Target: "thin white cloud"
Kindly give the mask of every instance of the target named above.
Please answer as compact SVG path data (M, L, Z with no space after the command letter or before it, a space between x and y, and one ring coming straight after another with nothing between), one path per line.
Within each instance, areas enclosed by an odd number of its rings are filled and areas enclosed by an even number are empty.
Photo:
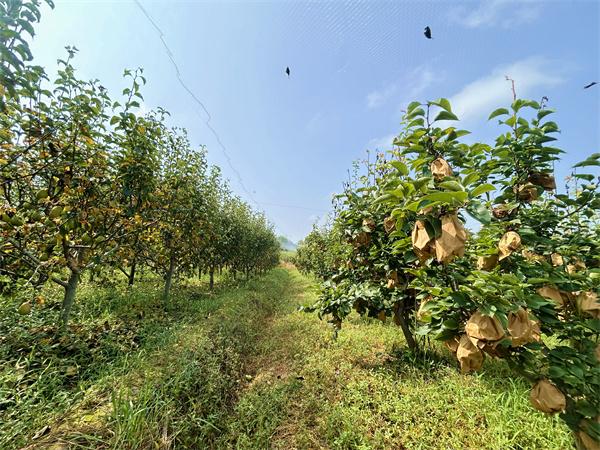
M512 102L511 84L506 79L506 75L515 80L515 86L518 97L525 98L535 93L541 96L547 94L543 90L559 85L565 81L564 74L567 69L563 65L559 67L544 58L532 57L509 64L496 67L488 74L467 84L458 92L449 98L454 112L463 121L485 120L494 109L508 105ZM420 68L422 76L419 81L415 80L410 91L401 105L405 106L409 100L415 100L418 94L423 92L438 79L431 71L424 71ZM397 133L391 133L386 135L371 139L366 145L367 149L378 150L388 150L392 148L392 142Z
M392 83L384 88L383 90L377 90L372 92L367 95L367 107L370 109L376 108L383 105L395 95L398 91L398 86L396 83Z
M541 58L529 58L511 64L497 67L490 74L471 82L450 98L453 110L461 120L468 120L476 118L486 117L492 110L510 103L512 99L512 93L510 84L506 79L506 75L514 80L518 97L525 98L535 90L552 87L564 82L563 69L551 65L549 61Z
M367 149L383 151L392 149L393 146L392 143L397 134L390 134L385 136L372 139L367 143Z
M538 1L516 0L483 0L474 10L471 5L467 6L465 5L458 6L450 11L450 16L452 20L468 28L476 28L488 26L498 26L506 28L533 22L540 16L542 9L542 4Z
M407 96L411 101L435 83L440 82L443 78L442 74L436 75L430 68L424 67L419 67L412 71L410 76L409 89Z
M445 76L443 72L434 72L430 67L421 65L417 67L406 74L400 81L389 86L382 91L376 91L367 96L367 105L370 107L378 106L388 101L392 96L392 87L395 88L394 94L399 94L397 115L402 115L401 110L405 108L410 102L415 100L429 88L433 85L442 82ZM366 145L367 149L384 151L393 148L392 143L398 132L371 139ZM398 87L402 85L402 90ZM374 102L382 102L376 104ZM390 95L383 95L387 93Z
M306 131L310 133L314 133L318 131L325 117L324 113L320 111L316 113L315 113L307 123L306 126Z
M381 106L387 103L396 97L401 97L410 101L423 92L433 84L442 80L443 76L435 73L432 69L426 66L419 66L405 74L398 80L391 83L379 90L373 91L366 96L366 101L368 109L373 109Z

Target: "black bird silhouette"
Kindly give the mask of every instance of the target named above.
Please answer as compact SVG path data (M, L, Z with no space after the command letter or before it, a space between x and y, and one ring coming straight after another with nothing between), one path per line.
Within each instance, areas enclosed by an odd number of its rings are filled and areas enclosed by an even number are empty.
M426 26L424 30L424 34L427 39L432 39L431 32L431 30L429 26Z
M585 86L584 85L584 89L587 89L599 83L597 82L595 82L595 81L591 83Z
M290 73L290 68L288 67L287 66L285 71L289 79Z

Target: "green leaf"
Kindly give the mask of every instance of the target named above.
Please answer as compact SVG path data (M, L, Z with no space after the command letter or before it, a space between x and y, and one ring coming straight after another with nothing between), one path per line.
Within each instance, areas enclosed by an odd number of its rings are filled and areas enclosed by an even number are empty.
M488 118L488 120L492 120L491 119L500 115L505 115L509 114L509 111L505 108L499 108L492 112Z
M440 183L436 186L452 191L463 191L464 189L462 185L456 181L445 181Z
M417 212L419 205L421 202L421 200L418 200L406 205L406 209L409 211Z
M18 19L17 21L21 27L29 33L32 38L35 35L33 26L26 20L22 19Z
M436 192L426 195L421 198L421 203L424 201L430 201L432 202L437 201L451 204L458 203L462 203L467 200L468 195L467 192L460 191L458 192Z
M390 194L384 194L380 196L373 201L373 204L376 204L383 203L389 200L394 198L394 196Z
M391 165L398 170L399 173L403 176L404 176L408 175L409 171L407 165L400 161L391 161L390 164Z
M459 120L457 116L450 112L445 110L443 110L438 114L434 120L434 121L449 120Z
M463 185L466 186L467 186L475 182L480 179L480 175L476 172L473 172L469 174L465 176L465 177L463 180Z
M395 198L401 199L404 198L404 191L401 189L395 189L391 191L389 191L389 195L390 195Z
M418 190L425 185L431 181L432 177L421 177L417 179L413 182L415 189L416 190Z
M419 116L424 116L425 114L425 112L423 108L418 108L408 114L407 114L406 118L409 120L411 120Z
M544 117L555 112L553 109L545 109L538 111L537 116L538 120L540 120Z
M513 115L505 121L503 122L507 125L513 128L516 123L517 118L516 115Z
M466 130L456 130L455 132L456 138L461 137L466 135L471 134L471 132Z
M541 106L540 105L538 102L531 100L527 100L525 101L524 101L523 105L526 106L530 107L534 109L539 110Z
M409 114L411 113L417 108L421 105L421 103L417 101L414 101L410 103L407 108L407 113Z
M424 127L424 119L420 117L413 120L407 125L407 128L411 128L417 126Z
M450 113L452 113L450 102L445 98L441 98L437 100L430 102L432 104L440 107L446 111Z
M583 179L589 182L593 181L596 177L594 175L590 174L574 174L573 176L574 178Z
M490 211L478 200L474 200L467 206L466 210L469 215L482 224L487 225L491 223L492 216Z
M594 154L593 154L585 160L578 163L573 166L573 168L588 166L600 166L600 153L596 153Z
M511 107L515 113L519 111L521 107L526 105L527 102L524 100L520 99L516 99L511 105Z
M492 184L486 183L481 185L480 185L473 189L470 193L471 197L476 197L486 192L492 191L496 189Z

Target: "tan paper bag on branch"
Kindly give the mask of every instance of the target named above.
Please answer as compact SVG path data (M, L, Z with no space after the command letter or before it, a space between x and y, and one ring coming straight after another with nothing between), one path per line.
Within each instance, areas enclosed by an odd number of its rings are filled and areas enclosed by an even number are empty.
M452 170L446 160L442 158L438 158L432 162L430 166L431 173L436 181L440 181L444 179L444 178L448 176L452 176L453 174Z
M456 353L458 349L459 345L459 337L456 336L451 339L444 342L444 344L452 353Z
M586 266L584 262L579 259L575 258L572 263L573 264L568 264L566 269L569 274L573 274L575 273L586 269Z
M532 251L525 249L523 249L521 253L524 258L531 262L543 262L547 259L542 255L538 254Z
M553 266L555 267L560 266L564 264L564 261L561 255L557 253L552 253L551 256L551 261Z
M492 208L492 215L497 219L503 219L509 216L515 209L516 208L512 208L508 205L504 204L500 204L495 206Z
M499 242L498 247L500 255L498 260L502 260L510 255L521 247L521 239L518 233L511 231L507 231L502 237Z
M512 312L508 314L508 329L511 339L511 344L514 348L528 343L536 341L536 333L539 340L539 334L536 329L536 321L530 319L526 309L520 308L516 313Z
M581 446L580 448L586 450L600 450L600 442L594 439L586 432L587 427L591 425L589 420L587 419L580 422L580 429L575 435L578 442ZM599 425L600 423L600 414L593 419Z
M362 224L362 225L370 230L370 232L374 231L376 227L376 224L374 220L369 218L363 219Z
M538 342L542 341L541 340L541 326L539 321L534 320L530 320L532 329L532 335L533 341Z
M537 292L540 296L551 300L555 302L557 306L561 307L561 308L565 306L565 297L556 287L550 286L545 286L538 289Z
M547 191L553 191L556 187L555 178L551 174L540 172L534 172L529 175L528 181L535 185L543 187Z
M371 240L371 235L363 231L357 235L354 241L354 246L357 247L365 246L369 244Z
M478 270L482 270L489 271L491 270L497 265L498 261L498 257L497 253L492 255L486 256L482 256L478 257L477 266Z
M396 219L392 217L386 217L384 220L384 228L386 232L388 234L395 230L396 223Z
M424 261L430 257L433 256L434 252L433 243L426 230L424 221L418 220L415 224L412 234L412 241L413 249L419 260Z
M505 334L504 330L499 320L494 317L485 316L478 311L476 311L467 322L465 326L465 331L468 336L473 339L489 342L499 341L504 338Z
M566 399L564 395L556 386L546 379L542 379L534 385L530 393L530 401L533 407L543 412L551 414L559 412L564 410L566 406Z
M464 256L465 244L467 240L467 234L462 223L456 214L449 215L441 216L442 228L442 232L440 237L435 240L435 247L436 257L439 262L446 264L450 262L455 256Z
M581 314L587 315L592 317L596 319L600 319L600 302L598 296L595 292L580 292L576 298L576 302L578 310Z
M596 441L591 436L581 430L577 432L576 436L580 443L582 449L587 450L600 450L600 442Z
M517 197L521 200L525 202L529 203L537 199L539 195L537 188L534 184L529 183L515 188L515 192L517 193Z
M478 370L481 368L484 359L484 355L477 346L473 344L466 334L461 336L456 353L456 356L460 364L462 374L463 373L467 373Z

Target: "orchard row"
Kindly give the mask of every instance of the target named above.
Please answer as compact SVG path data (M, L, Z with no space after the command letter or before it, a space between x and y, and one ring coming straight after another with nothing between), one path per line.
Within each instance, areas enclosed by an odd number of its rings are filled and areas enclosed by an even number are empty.
M160 108L146 113L141 112L143 72L126 70L124 75L129 85L118 100L112 98L98 80L87 81L77 78L72 62L77 49L67 48L67 59L59 60L57 77L52 82L42 67L30 65L31 56L26 38L33 35L32 24L39 20L39 1L0 2L0 14L8 20L1 22L0 151L0 286L6 294L29 292L33 298L45 283L56 283L65 289L60 321L66 325L76 294L78 284L84 272L122 271L132 285L140 266L164 277L164 298L167 303L173 280L180 274L208 272L212 288L214 271L226 268L234 275L241 272L247 276L267 270L278 262L279 245L271 226L263 216L233 194L217 168L207 165L205 148L193 149L184 129L171 128L167 125L168 113ZM28 313L32 302L25 301L20 312Z
M502 358L520 375L532 380L531 404L548 415L558 413L575 433L577 445L588 450L600 448L600 299L600 202L598 170L600 154L596 153L575 166L565 186L557 189L553 169L563 151L552 146L559 126L548 118L554 112L542 103L515 98L510 108L499 108L489 116L505 129L493 143L464 144L461 138L469 133L454 126L458 119L446 99L408 105L401 132L393 143L393 150L365 164L337 197L332 225L323 229L315 228L297 249L296 265L324 279L320 298L314 308L338 329L351 311L385 321L389 318L399 325L412 352L420 352L428 337L445 343L465 373L481 369L485 357Z

